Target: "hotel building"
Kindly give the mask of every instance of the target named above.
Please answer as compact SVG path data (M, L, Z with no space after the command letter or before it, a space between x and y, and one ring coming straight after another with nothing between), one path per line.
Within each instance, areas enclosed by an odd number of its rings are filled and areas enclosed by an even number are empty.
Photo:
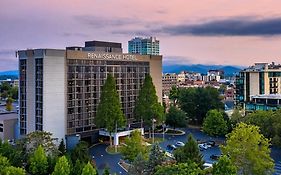
M117 43L96 41L89 41L85 43L85 47L68 47L64 50L56 49L35 49L21 50L17 52L19 60L19 114L20 134L24 135L36 130L52 132L55 138L63 138L79 134L81 138L86 138L93 141L97 138L98 129L95 124L95 118L102 88L108 74L112 74L115 77L122 108L128 123L134 122L134 111L135 103L146 74L150 74L154 83L159 102L162 102L162 56L131 54L122 53L122 48L121 43Z
M262 110L277 109L278 106L280 106L281 82L281 65L277 65L273 63L272 64L264 63L256 63L255 65L240 71L239 75L236 76L236 103L240 105L247 110Z

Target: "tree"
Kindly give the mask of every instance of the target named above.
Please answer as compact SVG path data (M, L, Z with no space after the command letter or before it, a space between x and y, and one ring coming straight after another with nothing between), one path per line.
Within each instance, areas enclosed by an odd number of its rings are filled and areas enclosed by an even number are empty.
M230 118L231 124L234 126L239 123L243 121L244 119L244 118L241 113L238 109L234 109L234 110Z
M150 151L147 167L147 170L148 174L153 174L155 171L156 167L163 164L165 160L165 156L159 145L160 144L153 144L153 145Z
M132 163L140 152L142 155L146 155L147 153L147 149L142 143L142 137L140 132L138 131L134 131L131 133L131 137L127 137L125 140L125 144L126 146L121 147L121 153L124 159L128 160Z
M237 169L233 164L229 158L225 155L223 155L223 156L219 158L218 162L213 165L212 175L236 175L237 173Z
M199 150L196 142L191 134L189 134L187 140L186 144L182 147L177 149L174 154L175 157L177 162L180 163L185 163L191 161L189 162L194 162L200 167L202 167L204 162L203 159L202 155Z
M219 95L219 93L217 89L210 87L206 87L208 88L191 88L181 89L179 95L179 103L180 107L187 115L187 117L193 120L193 123L201 125L208 111L212 109L224 109L224 106Z
M176 105L177 101L179 97L179 91L177 87L176 86L172 86L172 87L169 94L169 99L173 101L173 105Z
M139 93L139 95L136 101L136 105L134 111L136 119L139 120L144 121L144 122L147 126L152 127L152 120L155 119L157 123L157 124L161 124L164 120L164 110L162 105L158 102L158 98L156 94L155 86L153 84L151 76L148 73L145 77L144 82Z
M246 123L254 125L259 126L261 133L267 138L273 138L274 136L274 127L272 127L274 122L273 120L274 112L272 111L256 111L247 115L245 121Z
M48 163L46 155L44 150L42 146L40 145L35 151L31 157L30 156L29 162L30 166L29 167L29 171L31 174L38 175L44 175L48 173Z
M78 175L76 174L80 175L81 174L83 169L86 164L86 163L81 162L79 159L77 159L74 166L72 171L71 172L72 175Z
M197 175L201 174L202 170L200 169L196 163L192 162L187 162L189 163L183 163L175 164L164 166L162 166L158 167L156 173L153 175Z
M69 175L70 173L70 166L68 162L68 161L65 156L63 156L59 158L57 163L56 164L54 171L52 174L53 175Z
M166 116L166 122L165 122L166 124L171 126L175 129L177 127L183 127L187 125L187 122L185 113L181 110L174 106L171 106Z
M261 175L259 174L272 174L274 165L272 158L270 157L269 140L263 136L260 132L259 127L253 125L249 125L244 123L240 123L231 133L227 135L226 146L222 146L221 148L224 155L229 155L232 162L238 168L238 172L246 175L253 174Z
M118 127L123 127L125 124L125 117L121 109L120 99L116 89L116 84L114 78L111 74L108 74L107 78L103 87L102 86L101 98L100 96L100 101L97 108L96 123L98 127L101 127L106 128L110 135L110 146L112 146L112 140L111 133L113 133L117 128Z
M58 150L56 145L54 143L55 139L53 138L52 137L52 133L44 131L35 131L26 135L26 137L25 137L19 141L19 144L25 149L28 154L32 154L39 146L40 145L44 150L47 155L52 154L56 155L58 154Z
M58 148L59 154L59 155L63 156L61 155L65 155L66 151L66 147L65 146L64 141L62 138Z
M76 162L76 160L80 160L81 162L86 164L86 163L90 161L89 151L87 142L81 141L81 142L77 144L75 148L72 150L71 154L71 158L72 162Z
M128 174L131 175L141 175L145 174L147 163L147 162L141 153L140 152L132 163L130 167L129 166Z
M21 167L24 160L23 150L16 145L17 146L12 146L11 144L6 141L3 143L2 144L2 140L0 140L0 154L3 156L7 157L12 166Z
M97 172L90 163L89 161L84 167L82 171L82 174L80 175L97 175Z
M13 109L12 102L13 104L13 99L10 97L8 97L6 101L6 110L8 111L12 111Z
M103 175L110 175L110 171L109 167L105 167L104 172L103 170Z
M10 166L10 163L8 159L6 159L8 158L1 155L0 156L0 170L2 170L6 167Z
M227 132L228 131L227 122L225 121L223 116L222 113L217 110L213 109L215 110L212 110L208 111L207 116L204 120L203 125L203 131L209 135L214 136L225 135Z
M4 168L2 173L5 175L26 175L26 173L24 169L22 168L10 166Z

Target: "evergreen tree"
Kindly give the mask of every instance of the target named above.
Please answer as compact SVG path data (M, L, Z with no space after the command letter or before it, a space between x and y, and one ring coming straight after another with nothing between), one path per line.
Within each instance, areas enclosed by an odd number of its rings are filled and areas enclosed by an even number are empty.
M158 98L156 94L155 86L153 84L151 76L148 73L145 78L137 99L136 102L135 111L134 109L136 119L143 121L147 125L151 127L152 125L152 120L155 119L157 123L158 124L159 124L163 123L164 119L164 110L162 105L158 102Z
M187 162L189 163L170 164L172 165L162 166L158 167L156 173L153 175L199 175L203 174L201 169L200 169L196 163L192 162ZM221 175L223 175L222 173Z
M3 169L3 170L2 174L5 175L26 175L26 173L24 169L22 168L10 166L6 167Z
M244 123L240 123L231 133L227 135L226 146L222 146L221 148L224 155L229 155L230 159L237 168L239 173L244 175L255 174L259 175L262 174L272 174L274 166L273 159L270 157L269 140L263 136L260 132L259 127L252 125L248 125Z
M66 151L66 147L65 146L64 141L65 140L61 139L61 142L60 142L58 150L59 150L59 155L62 155L60 156L65 155Z
M230 159L225 155L223 155L223 156L219 158L218 162L214 164L212 172L212 175L236 175L237 173L237 169L232 163Z
M80 175L97 175L97 172L89 162L84 166L84 167L82 171L82 174Z
M207 116L204 120L203 125L203 131L209 135L214 136L225 135L227 132L228 131L227 122L225 121L223 116L222 113L215 109L213 110L208 111Z
M132 163L128 171L128 174L131 175L142 175L146 173L147 163L147 162L141 153L140 152Z
M44 150L42 146L40 145L35 151L31 157L30 156L29 163L30 163L29 170L30 173L36 175L43 175L47 174L48 170L48 163L46 155Z
M75 148L72 150L71 155L71 160L72 162L76 162L76 160L80 160L82 162L86 164L89 160L90 161L89 151L88 147L88 143L84 141L81 141L81 142L77 144Z
M177 127L183 127L187 125L187 122L185 113L181 110L174 106L171 106L166 116L166 122L165 122L166 124L171 126L175 129Z
M160 144L153 144L153 145L150 151L147 167L147 172L148 174L152 174L154 173L157 166L162 165L165 160L165 156L163 151L161 149L159 145Z
M120 99L116 89L116 83L113 76L109 74L108 73L106 81L102 89L100 100L97 110L96 123L98 127L101 127L106 128L110 135L116 130L117 127L123 127L125 124L125 117L121 109ZM112 146L112 137L110 136L110 146Z
M74 166L72 171L71 174L74 175L78 175L76 174L80 175L81 174L83 169L86 164L86 163L81 162L79 159L77 159Z
M70 168L67 158L64 156L63 156L59 158L57 163L56 164L54 171L52 174L53 175L69 175L70 173Z
M204 160L203 162L203 157L199 150L197 143L194 139L192 135L190 134L189 133L188 138L186 143L183 147L176 149L174 155L175 157L177 162L179 163L194 162L201 167L203 166Z
M103 172L103 175L110 175L110 170L108 166L106 166Z

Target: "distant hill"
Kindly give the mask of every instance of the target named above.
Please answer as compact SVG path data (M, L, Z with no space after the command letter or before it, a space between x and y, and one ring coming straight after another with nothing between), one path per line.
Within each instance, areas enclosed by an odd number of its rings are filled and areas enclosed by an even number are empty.
M11 75L18 76L18 70L12 70L10 71L4 71L0 72L0 75Z
M13 79L11 80L18 79L18 71L16 70L12 70L14 71L6 71L0 72L0 80Z
M242 67L226 65L204 65L200 64L188 65L165 65L164 63L163 68L163 73L178 73L182 71L187 71L198 72L203 74L207 74L208 70L212 69L216 69L223 70L225 73L225 75L233 75L238 72L242 69L243 69Z

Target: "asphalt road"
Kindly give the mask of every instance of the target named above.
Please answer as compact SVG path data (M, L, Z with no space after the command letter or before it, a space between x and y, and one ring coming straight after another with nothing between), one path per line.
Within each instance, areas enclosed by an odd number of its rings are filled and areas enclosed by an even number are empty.
M96 163L99 173L100 174L102 174L103 170L106 166L110 167L111 173L123 174L127 174L118 164L118 163L121 158L121 154L117 154L113 155L106 153L105 148L109 145L102 144L98 144L100 145L93 146L90 150L91 157L92 156L94 156L94 160ZM177 141L186 142L188 133L189 134L190 132L194 137L196 139L203 141L213 140L217 142L219 141L220 142L225 140L225 138L221 137L212 137L208 136L197 129L188 129L184 129L184 131L187 132L183 135L177 136L165 135L165 141L160 144L161 147L165 150L168 144L176 144ZM271 153L271 157L274 159L275 163L275 174L273 175L280 175L281 173L281 149L279 148L272 148ZM201 152L206 163L214 163L214 160L210 159L211 154L220 154L221 152L218 146L214 146L216 147L209 148L206 150ZM163 137L163 135L161 134L155 134L155 137Z

